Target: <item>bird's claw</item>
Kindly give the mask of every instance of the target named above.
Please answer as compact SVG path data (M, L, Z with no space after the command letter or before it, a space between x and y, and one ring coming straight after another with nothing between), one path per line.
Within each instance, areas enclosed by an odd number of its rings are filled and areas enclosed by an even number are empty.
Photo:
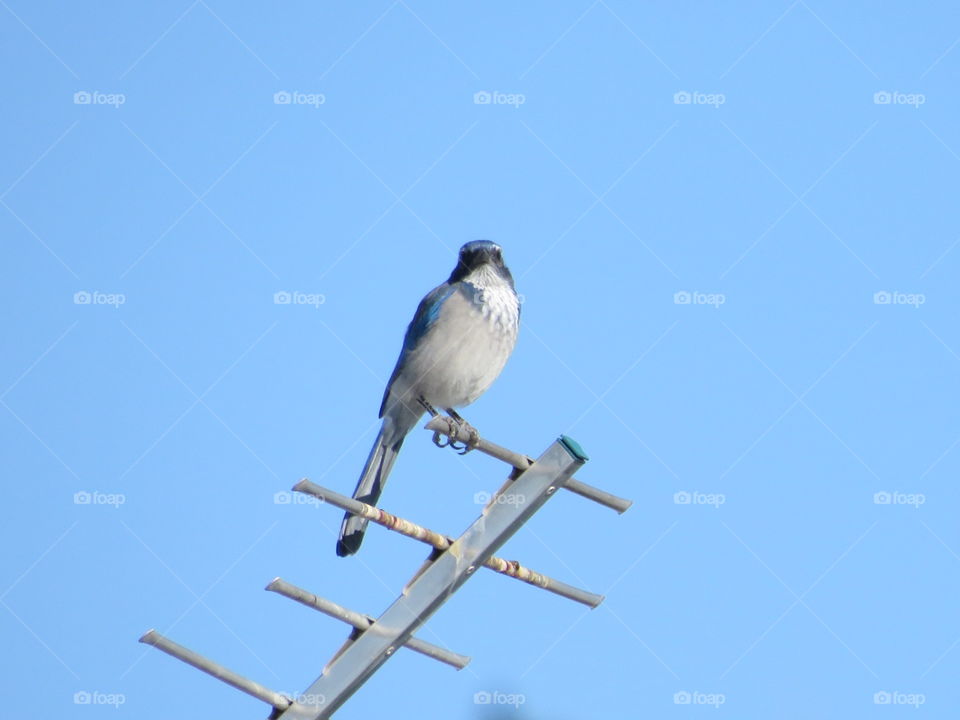
M480 439L478 431L462 419L450 418L448 424L450 432L448 438L439 432L435 432L433 438L434 444L441 448L450 447L461 455L465 454L476 447ZM462 440L460 436L465 436Z
M454 438L451 439L450 446L461 455L464 455L475 448L479 443L480 437L477 430L465 422L458 427ZM457 445L457 440L459 440L461 435L466 435L466 438Z

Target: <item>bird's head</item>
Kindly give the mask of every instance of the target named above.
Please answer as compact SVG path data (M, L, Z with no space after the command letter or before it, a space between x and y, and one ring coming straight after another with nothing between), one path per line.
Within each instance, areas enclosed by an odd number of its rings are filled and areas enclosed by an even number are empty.
M452 283L464 280L476 272L491 271L513 285L512 275L504 263L501 246L489 240L476 240L464 244L460 250L457 264L448 282Z

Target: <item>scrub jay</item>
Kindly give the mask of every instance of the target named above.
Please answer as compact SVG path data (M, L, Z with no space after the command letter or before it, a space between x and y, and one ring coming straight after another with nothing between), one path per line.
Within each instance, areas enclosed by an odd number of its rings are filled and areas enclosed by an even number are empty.
M376 504L405 437L418 422L425 411L437 416L436 406L445 410L461 428L466 425L454 409L472 403L488 388L501 372L515 345L519 327L520 305L511 273L503 261L501 248L492 241L476 240L465 244L460 250L457 264L447 281L430 291L421 301L407 329L399 359L386 388L379 414L384 421L364 467L353 497L368 504ZM337 546L338 556L351 555L359 549L367 524L367 519L347 513L343 521Z

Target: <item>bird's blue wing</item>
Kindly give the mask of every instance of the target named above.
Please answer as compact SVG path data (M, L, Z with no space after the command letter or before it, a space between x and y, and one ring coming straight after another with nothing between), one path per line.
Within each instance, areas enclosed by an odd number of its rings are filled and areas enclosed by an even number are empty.
M404 367L407 356L437 320L444 301L456 291L458 285L445 282L432 290L422 299L413 318L408 327L405 335L401 352L395 367L385 390L378 417L383 417L387 400L393 383Z

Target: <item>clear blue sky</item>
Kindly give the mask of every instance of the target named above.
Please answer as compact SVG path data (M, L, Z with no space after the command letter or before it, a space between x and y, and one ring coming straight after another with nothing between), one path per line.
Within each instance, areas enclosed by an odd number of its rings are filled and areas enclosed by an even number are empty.
M594 611L487 572L473 579L419 634L475 658L462 672L401 652L337 715L362 719L384 711L443 718L832 717L955 716L960 699L960 529L957 525L960 229L959 8L949 3L802 2L666 3L220 2L0 3L3 161L0 172L4 352L0 356L0 448L6 479L0 520L4 712L11 717L264 717L265 706L135 641L151 627L281 692L305 689L345 638L344 626L260 589L276 575L361 611L378 615L396 596L426 554L422 546L374 528L356 559L334 557L335 510L273 501L302 476L349 493L375 434L380 396L419 298L451 271L459 244L478 237L499 241L525 298L520 343L499 382L465 414L489 439L535 456L566 432L592 456L580 479L636 500L623 517L566 493L549 503L504 549L503 555L609 597ZM487 457L438 451L421 431L407 439L382 507L456 535L478 515L473 494L500 486L505 468ZM475 705L476 692L523 695L522 707ZM297 302L275 304L275 293L296 293Z

